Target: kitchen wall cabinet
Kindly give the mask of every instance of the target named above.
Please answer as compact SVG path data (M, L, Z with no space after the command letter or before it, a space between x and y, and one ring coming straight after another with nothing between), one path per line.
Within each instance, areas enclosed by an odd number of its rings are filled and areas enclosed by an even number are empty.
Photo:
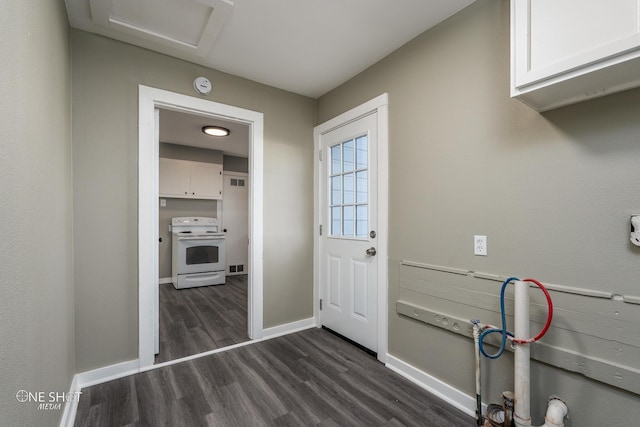
M222 199L222 191L223 183L222 172L223 168L221 164L206 163L172 159L166 158L159 158L159 193L161 197L176 198L211 199Z
M511 95L539 111L543 111L624 90L640 86L640 0L511 0Z

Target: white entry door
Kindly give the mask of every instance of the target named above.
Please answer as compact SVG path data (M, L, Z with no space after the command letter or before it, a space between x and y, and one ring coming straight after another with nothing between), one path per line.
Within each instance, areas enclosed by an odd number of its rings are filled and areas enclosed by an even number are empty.
M248 227L248 214L249 210L248 201L248 174L244 173L225 172L223 173L224 179L222 207L222 228L226 233L226 275L248 274L248 244L249 240Z
M377 112L372 113L320 135L319 194L320 222L323 231L320 237L319 276L321 305L320 318L321 324L373 351L378 352L378 293L377 218L378 191L377 186L377 139Z

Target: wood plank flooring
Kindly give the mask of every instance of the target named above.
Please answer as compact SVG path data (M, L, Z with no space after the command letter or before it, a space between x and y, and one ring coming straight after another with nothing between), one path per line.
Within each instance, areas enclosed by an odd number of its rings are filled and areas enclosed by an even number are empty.
M247 334L247 275L238 276L228 276L224 285L179 289L175 289L172 284L160 284L160 352L155 358L156 364L250 340Z
M83 389L76 417L75 426L323 426L420 426L457 427L474 425L474 419L433 396L390 370L371 356L323 329L311 329L157 369Z

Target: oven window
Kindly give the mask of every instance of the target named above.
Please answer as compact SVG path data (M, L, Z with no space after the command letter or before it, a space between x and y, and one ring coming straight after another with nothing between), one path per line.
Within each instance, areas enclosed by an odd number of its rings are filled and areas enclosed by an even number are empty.
M196 246L186 248L186 265L191 265L217 263L219 262L219 246Z

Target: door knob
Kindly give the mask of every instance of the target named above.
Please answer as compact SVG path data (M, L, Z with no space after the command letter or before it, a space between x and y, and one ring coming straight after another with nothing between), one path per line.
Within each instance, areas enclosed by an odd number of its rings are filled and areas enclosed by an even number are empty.
M365 251L367 255L371 256L375 256L377 252L376 248L375 247L371 247Z

